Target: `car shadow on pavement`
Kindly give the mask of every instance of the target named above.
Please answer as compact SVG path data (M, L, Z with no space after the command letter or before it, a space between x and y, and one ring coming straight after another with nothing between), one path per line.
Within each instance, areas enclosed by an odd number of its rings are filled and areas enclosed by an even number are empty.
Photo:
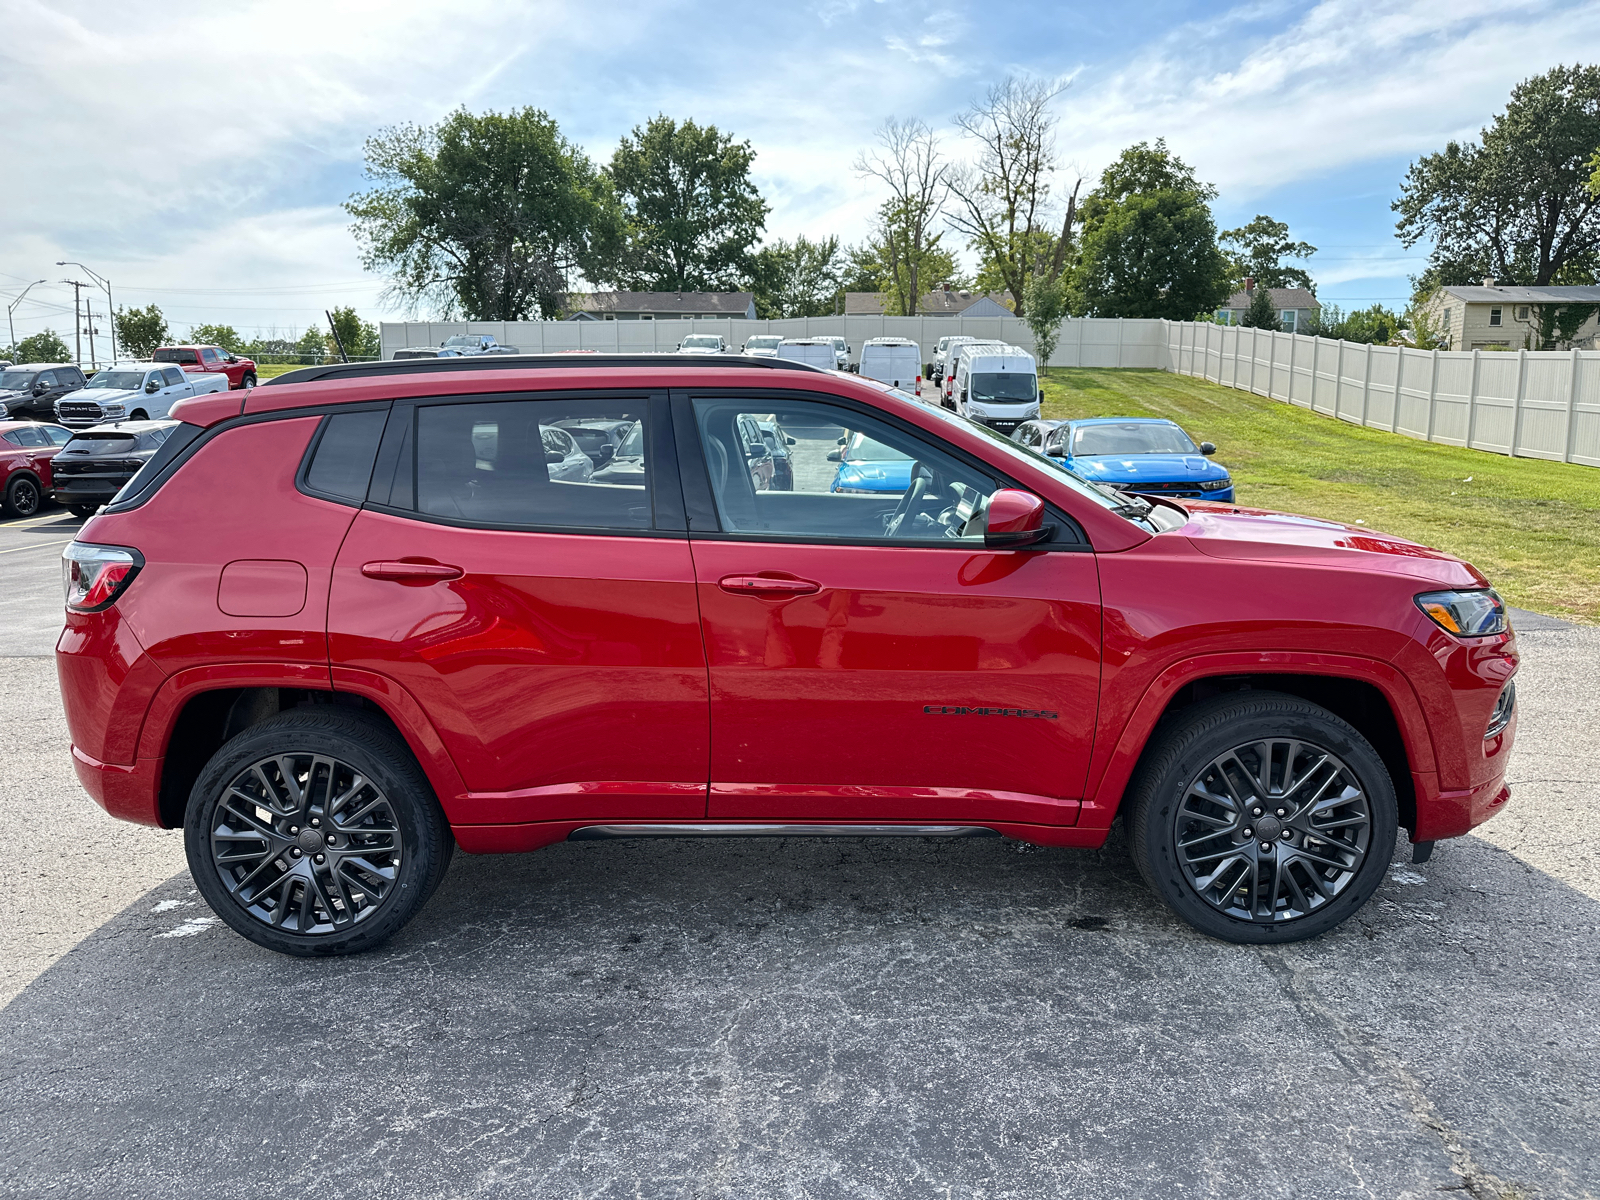
M1356 919L1318 941L1270 951L1208 941L1178 922L1145 891L1123 851L1048 850L992 840L783 840L566 843L522 858L459 857L427 909L390 946L358 958L302 961L258 950L214 919L181 873L120 913L37 979L0 1016L2 1195L276 1195L653 1197L658 1196L1319 1196L1575 1195L1600 1175L1595 962L1600 905L1482 840L1449 842L1422 868L1396 862L1377 897Z

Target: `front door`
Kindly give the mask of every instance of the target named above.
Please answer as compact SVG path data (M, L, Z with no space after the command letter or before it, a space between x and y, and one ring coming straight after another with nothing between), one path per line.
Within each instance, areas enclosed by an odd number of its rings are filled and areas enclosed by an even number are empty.
M372 499L356 519L335 566L329 623L332 664L391 676L412 694L431 718L472 794L453 810L470 823L521 823L545 820L699 819L704 817L707 777L707 685L690 555L672 466L664 489L648 398L491 400L397 405L375 473ZM595 480L591 468L547 447L546 434L575 419L643 421L643 475L621 483Z
M934 821L985 820L1074 824L1092 746L1099 681L1100 613L1096 559L1064 529L1053 548L990 552L979 533L984 505L999 483L991 472L916 432L856 408L824 400L695 397L691 418L705 464L684 461L686 495L706 477L719 530L691 535L711 679L711 817L734 820ZM745 416L774 422L793 439L793 491L752 488L737 431ZM691 417L680 408L680 443Z

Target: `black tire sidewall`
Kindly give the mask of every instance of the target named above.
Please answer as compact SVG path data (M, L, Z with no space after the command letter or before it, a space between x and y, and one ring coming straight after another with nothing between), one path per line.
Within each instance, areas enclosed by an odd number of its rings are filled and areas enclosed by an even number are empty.
M13 479L6 489L4 500L6 509L20 517L30 516L37 512L42 502L42 488L30 476L22 475ZM25 509L17 501L17 497L30 489L33 497L32 506Z
M1387 767L1368 741L1349 724L1313 703L1285 694L1254 692L1247 699L1223 698L1202 703L1167 730L1134 783L1130 849L1146 882L1180 917L1200 931L1233 943L1282 944L1315 937L1341 924L1362 907L1380 885L1390 863L1398 827L1398 802ZM1214 758L1230 749L1268 737L1291 737L1317 744L1337 755L1353 771L1368 799L1372 823L1368 852L1354 879L1336 899L1306 917L1267 925L1240 920L1211 907L1187 882L1176 852L1176 809L1188 785Z
M315 957L363 952L381 945L411 919L441 882L454 843L429 785L408 749L380 726L359 717L313 711L290 711L251 727L224 744L204 767L191 792L184 820L186 854L196 887L219 918L247 939L265 948L296 956ZM304 935L272 928L250 915L229 893L212 860L209 828L226 785L249 764L279 753L325 753L365 772L388 797L400 828L402 859L399 894L387 898L381 911L342 934Z

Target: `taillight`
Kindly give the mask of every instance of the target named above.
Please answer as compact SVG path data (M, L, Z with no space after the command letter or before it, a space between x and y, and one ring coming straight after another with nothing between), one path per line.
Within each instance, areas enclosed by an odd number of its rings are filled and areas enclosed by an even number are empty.
M134 579L143 565L143 558L138 551L127 548L89 544L73 541L62 553L62 565L66 604L69 610L79 612L94 612L110 607Z

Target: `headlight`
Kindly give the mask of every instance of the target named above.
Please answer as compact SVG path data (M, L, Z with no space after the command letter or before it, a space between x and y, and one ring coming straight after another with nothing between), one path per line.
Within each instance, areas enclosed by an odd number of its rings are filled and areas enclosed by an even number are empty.
M1212 491L1221 490L1230 487L1232 484L1231 478L1224 478L1220 479L1200 481L1199 485L1200 489L1206 491Z
M6 419L9 415L8 407L4 402L0 402L0 419Z
M1440 628L1459 636L1486 636L1505 632L1509 627L1503 601L1493 589L1426 592L1415 597L1415 602Z
M103 415L110 417L120 417L124 415L126 410L124 404L118 403L105 405L103 408Z
M1485 739L1491 738L1502 732L1510 722L1514 712L1516 695L1515 680L1508 681L1498 698L1484 734Z

